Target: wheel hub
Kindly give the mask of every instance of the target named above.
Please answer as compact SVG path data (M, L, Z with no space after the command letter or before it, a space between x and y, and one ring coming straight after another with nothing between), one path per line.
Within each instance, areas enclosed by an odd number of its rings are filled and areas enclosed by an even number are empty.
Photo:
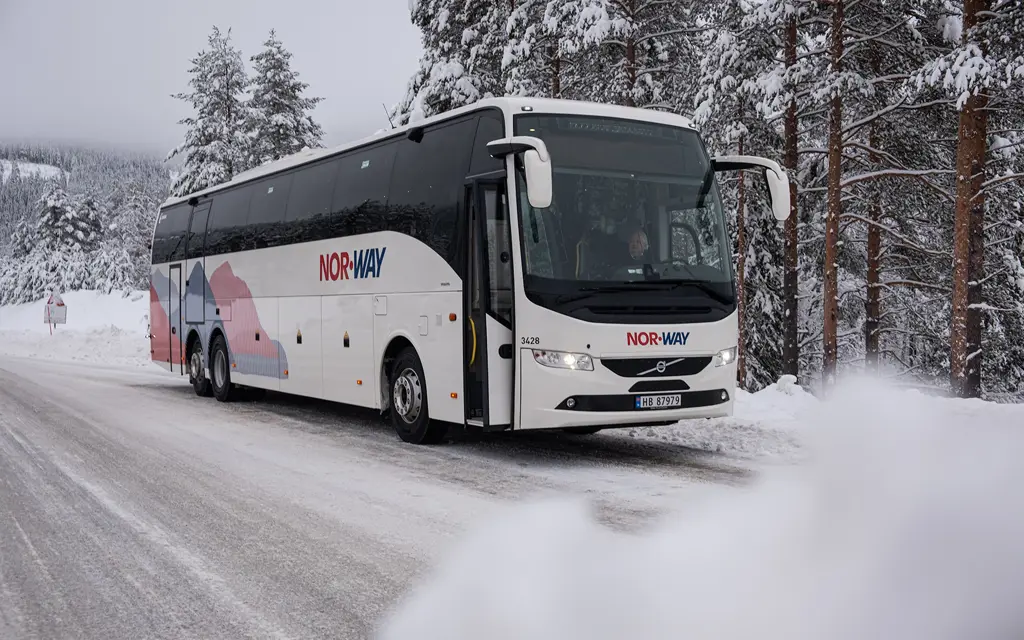
M197 347L193 352L190 361L190 372L193 379L200 381L204 378L204 370L202 360L202 352Z
M412 424L417 420L422 410L423 400L421 380L416 372L411 368L407 368L394 380L394 409L406 424Z

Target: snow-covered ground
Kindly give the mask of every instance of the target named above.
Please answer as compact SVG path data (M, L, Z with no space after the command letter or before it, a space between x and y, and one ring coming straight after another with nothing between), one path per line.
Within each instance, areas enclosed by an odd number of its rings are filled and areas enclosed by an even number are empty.
M54 360L137 366L149 366L149 347L147 337L149 302L148 292L136 291L125 296L121 293L105 294L91 291L67 292L62 297L67 307L67 324L56 326L51 335L49 326L44 322L44 300L0 308L0 354L21 357L44 358Z
M1024 637L1024 613L1018 603L1024 588L1024 464L1024 406L939 398L864 382L847 384L839 395L804 415L812 456L801 464L770 469L748 488L709 487L658 527L640 535L614 532L596 523L587 504L576 499L518 505L486 522L467 538L452 541L453 552L385 625L382 640L556 639L673 638L731 640L895 638L938 639Z
M148 293L140 291L125 297L119 293L108 295L92 292L72 292L63 296L68 308L68 323L57 327L52 336L43 320L43 300L0 309L0 354L18 356L147 367L149 363L149 345L145 336L148 325ZM786 377L778 383L755 394L738 391L734 416L728 419L692 420L665 427L609 430L595 437L628 438L666 443L744 458L792 460L800 456L799 426L803 415L817 405L817 400Z
M5 619L40 625L38 637L58 637L61 621L88 626L83 637L109 637L111 621L79 598L57 598L60 584L72 585L74 593L104 593L114 609L143 597L147 617L117 619L116 629L148 628L148 635L172 635L184 615L203 637L254 635L306 636L344 626L342 637L366 637L402 592L406 596L382 627L384 640L485 638L700 638L1021 637L1024 629L1017 602L1024 591L1024 464L1024 406L940 398L865 382L848 382L834 399L819 401L786 379L757 394L738 393L735 417L649 429L612 430L588 437L531 433L439 448L406 447L376 418L359 418L324 404L286 400L226 405L194 396L185 382L148 364L148 294L67 293L68 321L51 336L43 318L43 302L0 308L0 355L21 356L0 366L0 462L14 470L12 492L0 493L20 520L0 519L0 538L15 540L20 525L46 557L23 575L59 573L60 579L29 578L14 585L24 602L83 604L78 617L37 611L6 617L0 593L0 637ZM139 576L162 576L160 586L117 595ZM141 568L162 563L171 567L164 574ZM277 563L252 562L252 555L282 559ZM62 360L115 366L95 368Z
M59 178L63 176L63 171L57 167L51 165L34 163L21 161L16 161L19 169L19 174L24 177L30 176L47 179ZM13 164L12 160L0 159L0 181L5 182L8 180L13 170Z

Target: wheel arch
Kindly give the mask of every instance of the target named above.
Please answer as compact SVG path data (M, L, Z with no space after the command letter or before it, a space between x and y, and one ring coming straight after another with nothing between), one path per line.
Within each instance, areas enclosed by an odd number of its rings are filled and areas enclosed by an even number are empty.
M196 342L199 342L202 346L202 337L197 327L190 325L186 340L185 349L186 359L190 359L192 349ZM206 356L206 349L204 349L204 359Z
M379 401L381 410L387 410L390 405L390 377L392 364L399 354L406 348L412 348L419 356L419 351L415 343L407 333L400 331L389 336L387 343L380 357L380 376Z
M204 352L204 356L207 360L207 365L208 367L212 366L211 356L213 343L217 336L223 336L229 357L231 356L231 348L222 324L218 323L212 326L206 338L206 348Z

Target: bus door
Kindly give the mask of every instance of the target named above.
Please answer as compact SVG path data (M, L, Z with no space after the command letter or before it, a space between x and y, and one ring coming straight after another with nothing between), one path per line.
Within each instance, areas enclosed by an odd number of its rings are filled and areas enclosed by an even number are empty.
M511 234L508 201L506 193L506 177L475 181L467 195L467 209L469 216L469 245L465 300L466 422L470 425L496 430L510 428L512 423L514 369L512 259Z
M185 322L191 324L201 324L205 322L205 316L207 280L205 272L205 241L211 205L210 201L194 206L192 213L187 237L185 271Z
M170 367L171 372L183 373L183 361L184 357L182 339L183 314L182 305L182 263L176 263L169 266L167 293L167 305L169 325Z

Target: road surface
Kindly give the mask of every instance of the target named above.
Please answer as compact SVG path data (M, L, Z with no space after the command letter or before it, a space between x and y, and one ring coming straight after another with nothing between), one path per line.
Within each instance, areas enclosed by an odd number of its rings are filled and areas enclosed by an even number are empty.
M185 383L153 368L128 369L0 357L0 638L133 638L366 638L422 572L443 555L469 525L508 502L553 494L581 494L595 501L600 519L614 528L633 529L679 504L698 483L742 484L751 472L729 459L681 448L601 434L585 437L556 434L510 435L439 447L405 446L376 415L329 404L281 396L227 405L196 397Z

